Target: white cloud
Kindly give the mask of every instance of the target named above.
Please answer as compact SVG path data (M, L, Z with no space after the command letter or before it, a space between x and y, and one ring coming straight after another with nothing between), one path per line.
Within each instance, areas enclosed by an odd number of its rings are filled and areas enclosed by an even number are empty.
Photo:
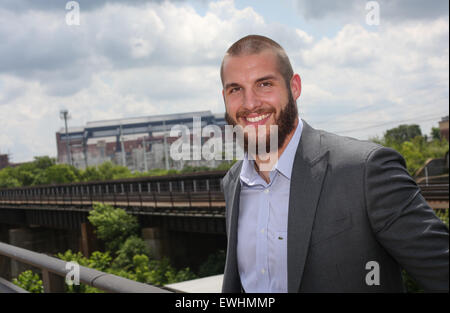
M435 112L440 115L448 101L448 18L391 24L386 23L373 32L356 23L347 24L332 37L326 38L314 37L303 29L287 27L281 23L269 23L251 7L238 9L232 0L209 2L205 14L200 15L186 2L154 2L136 5L120 2L93 7L81 12L81 26L69 26L65 24L64 11L53 10L14 10L0 9L0 47L0 107L4 113L0 114L0 150L10 149L16 162L29 160L36 155L56 155L55 132L64 124L59 118L59 110L66 107L71 113L70 125L79 126L89 121L124 117L205 110L223 112L219 68L222 56L229 45L244 35L255 33L269 36L285 47L296 70L302 77L303 89L299 104L301 113L312 125L338 131L359 128L371 124L409 118ZM375 129L354 132L355 136L363 137L371 135Z
M303 103L308 117L317 123L319 127L325 127L336 132L363 138L382 134L383 129L396 126L397 121L410 120L422 123L423 132L428 133L432 125L436 126L440 115L448 114L448 19L441 18L433 21L424 21L417 23L403 23L396 25L392 24L375 32L370 31L361 26L352 24L346 25L334 38L323 38L302 54L303 80L321 88L311 90L312 94ZM385 124L384 128L361 128L377 124ZM332 115L332 119L323 118L324 113ZM435 121L430 121L430 115L435 115ZM355 129L355 132L346 132L350 129Z

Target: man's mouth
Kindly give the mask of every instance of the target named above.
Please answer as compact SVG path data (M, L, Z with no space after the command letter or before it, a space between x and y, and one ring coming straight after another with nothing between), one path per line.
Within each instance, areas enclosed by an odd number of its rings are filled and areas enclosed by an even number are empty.
M264 121L272 114L270 113L266 113L268 114L263 114L255 116L249 117L251 116L244 117L244 120L249 123L258 123L262 121Z

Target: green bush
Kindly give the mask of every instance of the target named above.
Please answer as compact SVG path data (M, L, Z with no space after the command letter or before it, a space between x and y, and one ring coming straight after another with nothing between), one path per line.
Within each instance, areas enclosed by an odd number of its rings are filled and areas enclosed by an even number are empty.
M198 273L199 277L204 277L222 274L224 271L225 264L226 254L224 250L220 250L208 256L207 260L199 267L199 269Z
M102 269L92 266L98 264L98 259L102 258L97 254L93 255L91 260L83 256L81 252L74 253L70 250L65 251L67 252L62 253L58 253L56 256L62 260L69 262L75 262L82 266L93 268L100 270ZM79 285L69 285L65 284L65 291L68 293L98 293L103 292L98 289L82 283Z
M136 217L132 215L127 214L125 210L119 208L115 208L110 205L95 203L92 210L89 214L88 219L95 228L95 232L98 238L105 241L107 250L114 254L118 251L127 238L131 236L136 235L139 228L139 225Z
M18 277L13 279L12 282L23 289L28 291L32 293L42 293L44 292L43 283L38 274L34 273L30 270L29 270L22 272Z
M121 246L117 253L117 256L112 263L112 267L118 269L118 268L123 269L128 271L130 270L134 270L134 262L133 257L138 255L142 255L149 256L150 254L149 248L143 239L136 236L130 236Z
M444 209L442 210L438 210L436 213L436 214L446 225L448 229L449 226L449 211L448 209Z

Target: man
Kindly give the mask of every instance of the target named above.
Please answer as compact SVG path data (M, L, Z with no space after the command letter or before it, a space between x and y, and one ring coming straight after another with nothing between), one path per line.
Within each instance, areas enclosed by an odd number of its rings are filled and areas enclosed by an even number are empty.
M298 117L296 102L301 92L301 80L298 74L294 74L288 58L283 48L269 38L253 35L240 39L229 48L222 62L221 75L228 124L252 127L278 125L278 161L271 171L260 169L263 162L256 154L252 159L248 153L230 169L222 181L226 203L226 224L228 244L223 286L223 292L404 292L401 273L403 268L428 291L448 291L448 230L426 203L413 179L408 175L403 158L394 151L376 144L335 135L314 129ZM246 146L253 139L246 136Z

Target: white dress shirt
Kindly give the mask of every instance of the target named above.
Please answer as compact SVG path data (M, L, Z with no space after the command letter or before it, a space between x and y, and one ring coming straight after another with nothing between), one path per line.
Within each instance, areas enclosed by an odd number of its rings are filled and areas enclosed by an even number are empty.
M253 160L249 160L245 154L240 175L241 188L238 227L237 252L238 269L243 289L248 293L287 292L287 224L291 174L295 155L301 136L303 124L301 118L293 136L269 175L271 181L267 184L256 171Z

